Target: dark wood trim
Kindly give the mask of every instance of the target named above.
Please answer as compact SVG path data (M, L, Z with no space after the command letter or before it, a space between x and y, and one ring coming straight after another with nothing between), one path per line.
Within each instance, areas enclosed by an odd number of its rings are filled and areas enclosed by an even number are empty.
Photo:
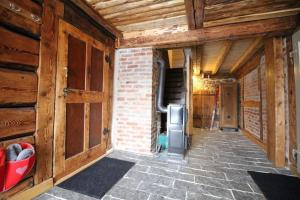
M97 27L101 28L103 32L107 34L109 36L115 38L120 38L122 37L122 33L111 24L107 21L95 10L87 3L83 0L62 0L65 2L63 3L69 4L71 3L75 5L79 8L90 18L95 22L98 24L93 24Z

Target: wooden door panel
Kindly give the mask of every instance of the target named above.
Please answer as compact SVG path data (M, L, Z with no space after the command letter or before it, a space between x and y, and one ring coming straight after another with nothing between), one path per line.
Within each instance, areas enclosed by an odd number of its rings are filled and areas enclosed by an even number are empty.
M84 104L82 103L75 103L69 104L70 103L66 104L66 139L65 143L66 151L65 157L66 159L71 157L83 151L84 143L83 144L84 138Z
M108 122L109 118L107 105L109 100L109 85L111 80L108 79L109 66L104 57L109 53L107 48L100 42L83 33L79 30L66 22L60 20L59 25L59 43L61 46L58 51L58 61L56 87L55 123L54 138L55 151L54 156L54 176L56 181L105 153L106 149L107 139L103 132L108 129Z
M101 139L102 123L102 103L91 103L90 106L90 113L89 128L90 126L89 135L89 148L93 147L101 143Z
M92 47L91 58L91 71L90 90L93 91L103 91L103 64L104 60L98 58L103 58L103 51L101 51L96 48Z
M85 88L85 73L86 53L86 43L76 38L71 35L68 35L68 57L67 61L68 63L67 84L67 88L84 90Z

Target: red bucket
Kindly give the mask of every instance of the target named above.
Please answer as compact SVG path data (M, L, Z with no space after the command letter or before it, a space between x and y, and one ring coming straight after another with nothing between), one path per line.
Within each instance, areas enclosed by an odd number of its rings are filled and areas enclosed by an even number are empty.
M5 149L2 149L1 147L0 152L0 192L4 190L5 176L5 174L6 170L5 169L6 165L5 161L6 163L6 153Z
M19 143L24 151L24 149L31 149L33 150L33 154L29 157L23 160L17 161L7 161L6 166L6 173L5 171L6 177L5 175L4 190L2 191L6 191L12 188L13 187L23 179L32 169L34 165L35 161L35 154L34 149L32 145L28 143Z

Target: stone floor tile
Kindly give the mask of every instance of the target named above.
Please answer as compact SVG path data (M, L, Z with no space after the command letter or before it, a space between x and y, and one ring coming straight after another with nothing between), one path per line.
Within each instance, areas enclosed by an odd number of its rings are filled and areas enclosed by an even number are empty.
M131 178L137 180L137 181L141 181L150 183L154 183L162 185L169 186L171 185L173 181L172 178L161 176L153 174L145 173L132 170L130 170L126 175L127 178Z
M195 193L187 192L187 196L186 200L225 200L225 198L212 196L207 195L203 194Z
M181 167L179 171L183 173L185 173L189 174L202 176L221 179L226 179L225 174L226 173L221 172L217 172L205 171L200 169L196 169L185 167Z
M68 190L55 186L54 188L46 192L46 194L48 194L57 198L60 198L68 200L95 200L98 198L91 197L84 194L83 194L73 191Z
M220 188L229 189L233 189L245 191L250 192L252 192L252 190L248 184L246 183L238 183L233 181L229 181L217 179L200 176L196 176L195 181L196 183L200 184L207 185Z
M266 200L266 199L263 195L252 193L243 192L239 191L234 191L234 190L232 191L234 196L235 200Z
M153 173L154 174L168 177L181 180L189 181L194 182L195 178L195 176L190 174L184 174L176 171L168 170L152 167L150 167L149 173Z
M134 190L117 186L116 186L112 188L107 194L115 198L118 198L126 200L147 200L150 194L142 191Z

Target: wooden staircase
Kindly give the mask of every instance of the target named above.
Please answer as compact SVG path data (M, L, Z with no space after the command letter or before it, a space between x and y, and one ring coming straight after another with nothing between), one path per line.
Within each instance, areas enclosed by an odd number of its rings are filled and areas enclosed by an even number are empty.
M178 68L172 69L168 68L166 72L165 92L164 93L164 105L173 104L185 104L185 92L184 75L183 68ZM167 121L167 115L165 114L161 114L161 121L162 131L166 131Z

